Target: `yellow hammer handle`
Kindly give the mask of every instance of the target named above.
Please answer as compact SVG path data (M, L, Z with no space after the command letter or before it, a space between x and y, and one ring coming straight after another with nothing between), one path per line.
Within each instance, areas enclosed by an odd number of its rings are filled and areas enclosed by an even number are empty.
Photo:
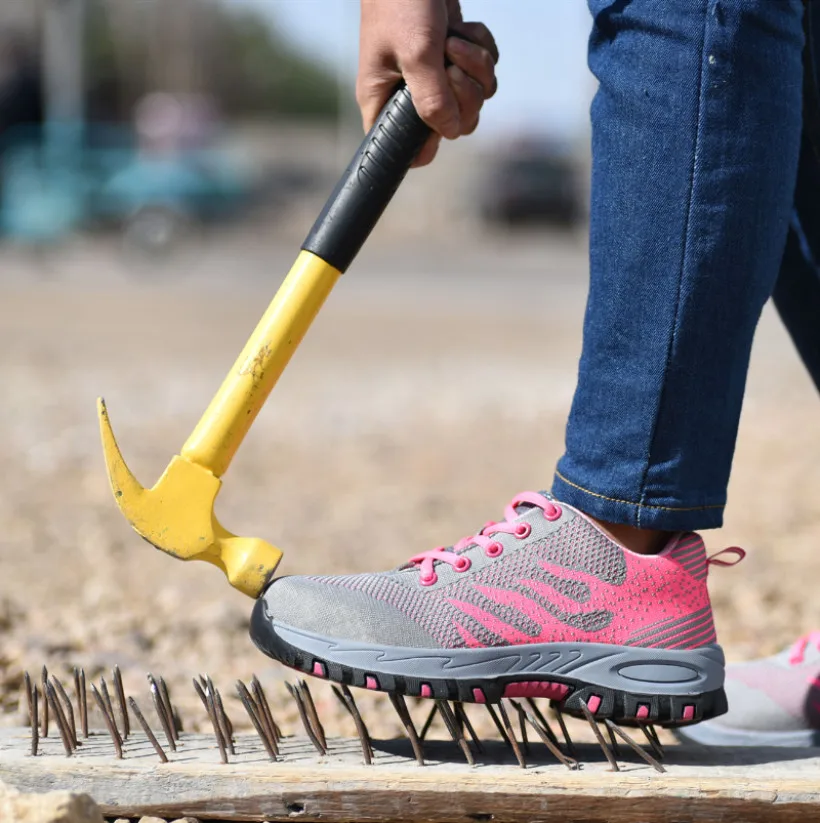
M408 89L402 85L391 97L346 170L310 232L292 269L233 368L182 450L181 457L209 470L218 478L223 475L269 394L339 277L350 265L394 194L430 133L428 126L418 116Z
M302 251L233 367L181 451L181 456L221 477L226 470L263 405L340 276L340 271L309 251Z

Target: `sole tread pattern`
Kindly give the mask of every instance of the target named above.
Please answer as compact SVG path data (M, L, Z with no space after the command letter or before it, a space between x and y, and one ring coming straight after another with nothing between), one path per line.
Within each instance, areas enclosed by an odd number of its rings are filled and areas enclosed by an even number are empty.
M665 727L677 727L699 722L725 713L728 707L725 692L721 689L697 695L660 695L648 693L636 693L601 687L575 678L552 674L540 681L529 674L525 678L500 676L490 679L416 678L366 670L341 664L309 654L285 641L274 632L265 618L255 609L251 625L251 637L259 649L268 656L299 672L349 686L406 696L470 703L498 703L505 697L549 697L552 693L551 705L567 715L585 719L582 704L586 704L597 720L610 720L621 726L655 725Z

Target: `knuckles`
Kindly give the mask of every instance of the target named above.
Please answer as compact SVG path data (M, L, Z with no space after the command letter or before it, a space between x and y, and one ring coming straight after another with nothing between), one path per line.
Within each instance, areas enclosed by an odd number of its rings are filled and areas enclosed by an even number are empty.
M395 53L402 68L410 70L431 64L440 57L439 52L440 38L434 28L417 27L406 32L401 42L396 44Z
M444 129L450 126L445 136L456 136L450 132L455 131L454 118L450 103L445 94L438 91L422 92L414 94L413 101L419 116L424 120Z

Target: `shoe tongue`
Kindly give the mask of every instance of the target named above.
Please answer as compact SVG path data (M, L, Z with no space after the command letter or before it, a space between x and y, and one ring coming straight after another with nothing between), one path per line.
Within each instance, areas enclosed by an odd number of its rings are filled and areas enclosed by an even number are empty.
M533 504L527 503L520 503L516 508L516 513L520 516L531 509L534 508ZM555 497L551 493L547 491L539 491L538 494L551 501L555 501Z
M524 502L515 507L516 514L520 517L535 506L532 504ZM452 545L446 547L446 550L458 554L462 554L475 544L470 543L462 549L458 550ZM539 491L538 494L551 501L556 499L549 491ZM407 564L400 569L415 568L415 564ZM434 565L438 565L440 561L436 561Z
M535 507L532 503L523 502L516 506L515 509L517 516L520 517L530 510ZM555 501L555 497L548 491L539 491L538 494L551 501ZM453 551L457 554L459 554L466 550L456 551L451 545L447 550Z

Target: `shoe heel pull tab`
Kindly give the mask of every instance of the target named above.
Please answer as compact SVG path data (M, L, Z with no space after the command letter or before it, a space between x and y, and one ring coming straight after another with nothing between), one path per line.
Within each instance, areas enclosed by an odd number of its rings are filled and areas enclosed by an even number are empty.
M712 555L707 558L707 564L724 567L732 567L740 563L746 556L746 551L739 547L729 547ZM732 561L720 559L724 555L733 555L735 559Z

